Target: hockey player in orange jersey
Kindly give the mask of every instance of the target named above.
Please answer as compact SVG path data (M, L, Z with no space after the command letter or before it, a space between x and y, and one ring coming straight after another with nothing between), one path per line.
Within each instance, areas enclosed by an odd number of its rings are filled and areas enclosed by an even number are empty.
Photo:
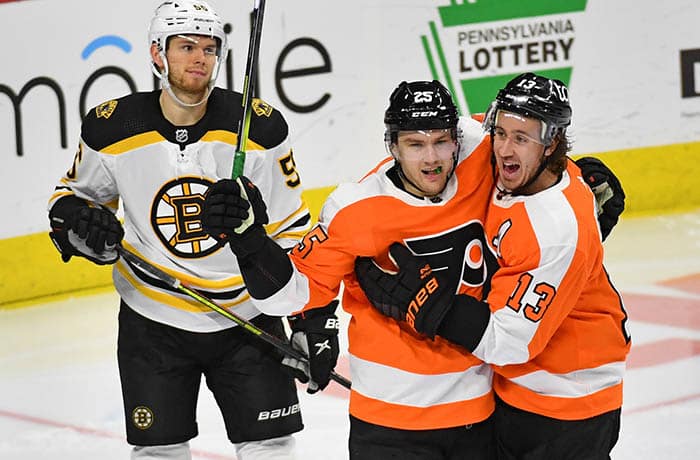
M210 188L204 201L203 224L209 234L225 235L238 259L250 295L260 310L273 315L293 315L291 345L312 353L300 377L322 390L328 383L332 367L322 351L332 342L318 340L329 324L323 321L324 307L338 295L342 281L344 288L342 306L352 317L348 330L350 363L353 382L350 400L350 458L367 460L392 458L415 459L492 458L490 417L493 407L490 368L462 348L440 338L433 340L415 332L411 326L384 317L371 306L354 277L354 263L357 256L373 257L388 265L389 244L400 239L435 268L446 272L449 293L466 292L479 298L485 279L483 224L493 184L491 172L491 141L481 124L470 118L459 118L450 94L438 81L402 82L392 93L385 116L387 147L391 155L357 183L340 185L329 197L313 230L287 255L260 231L266 209L253 185L246 181L222 180ZM595 174L596 181L603 183L607 173Z
M455 294L460 287L479 297L486 275L483 253L483 222L493 179L480 173L490 168L490 145L478 122L468 118L460 119L448 90L437 81L401 82L392 94L385 116L387 146L391 154L358 183L342 184L326 199L318 223L291 252L290 257L253 225L246 230L242 219L248 216L247 199L251 201L254 218L264 213L264 204L257 203L249 188L241 210L233 181L222 181L212 186L205 197L203 225L209 234L228 234L250 293L258 309L272 315L285 315L302 310L293 317L312 322L337 295L344 282L342 306L352 317L348 330L352 389L350 397L350 458L367 460L392 458L421 459L494 458L490 417L494 407L491 369L461 347L441 339L431 340L380 314L371 306L355 280L354 265L356 256L386 257L389 245L399 237L436 266L451 272L450 287ZM323 344L303 337L323 330L324 323L296 331L292 321L292 344L310 353L310 381L323 388L328 382L327 363L317 363L316 350L323 351Z
M572 118L567 89L562 82L531 74L522 74L511 81L499 93L484 119L484 126L491 136L497 179L491 198L485 225L487 241L500 266L491 279L491 288L486 301L465 293L455 295L443 273L401 244L392 245L389 252L399 267L399 273L387 273L366 257L358 259L356 270L359 282L377 310L430 337L459 344L481 359L494 365L494 388L497 398L494 422L499 459L606 459L618 439L622 399L622 380L630 342L623 303L603 265L603 253L594 196L566 157L571 145L565 131Z

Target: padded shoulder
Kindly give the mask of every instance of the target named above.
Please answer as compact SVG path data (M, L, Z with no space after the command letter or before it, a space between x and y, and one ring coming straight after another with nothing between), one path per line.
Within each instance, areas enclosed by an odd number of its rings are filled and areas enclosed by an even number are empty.
M249 130L249 139L267 149L273 148L287 139L289 132L288 124L282 114L268 103L258 98L253 98L251 109L251 118ZM215 116L209 118L213 128L237 131L239 121L242 116L242 97L241 93L226 90L219 88L214 88L210 100L210 108ZM216 123L227 122L227 126L216 127ZM232 119L235 123L232 127L229 123Z
M149 92L145 93L136 93L117 99L106 101L89 110L83 120L81 135L82 139L93 149L98 150L121 140L152 130L158 119L162 117L158 101L159 92Z

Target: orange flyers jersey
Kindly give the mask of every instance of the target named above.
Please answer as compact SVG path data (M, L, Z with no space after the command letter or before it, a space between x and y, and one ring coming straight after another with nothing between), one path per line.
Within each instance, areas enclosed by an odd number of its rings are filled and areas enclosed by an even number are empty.
M487 240L501 266L493 276L488 300L492 313L486 331L473 354L495 365L494 390L507 403L527 411L563 420L580 420L622 407L622 383L626 357L630 347L630 338L626 328L626 315L621 297L613 286L603 266L603 248L600 238L593 195L580 176L580 170L569 160L569 167L559 183L539 193L528 196L493 195L486 221Z
M415 254L424 256L434 269L453 272L454 290L461 289L479 297L485 278L483 221L493 183L490 161L490 145L477 122L465 118L462 122L464 139L455 173L438 201L415 197L396 187L386 173L395 163L388 158L358 183L340 185L329 197L322 210L318 223L291 252L295 270L292 278L283 289L264 301L254 300L259 309L270 314L324 306L338 295L342 280L344 287L342 306L351 316L348 332L352 387L349 412L357 418L378 425L411 430L445 428L477 422L489 417L494 405L491 384L492 369L463 349L440 338L433 340L417 334L406 325L384 316L372 307L358 284L354 272L354 263L357 256L370 256L386 268L393 267L388 258L388 246L397 241L408 246Z

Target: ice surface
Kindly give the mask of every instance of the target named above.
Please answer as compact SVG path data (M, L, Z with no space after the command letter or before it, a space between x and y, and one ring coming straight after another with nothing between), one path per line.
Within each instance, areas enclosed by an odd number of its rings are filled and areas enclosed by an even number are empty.
M113 291L49 301L36 306L0 310L0 458L4 460L127 459L131 448L125 443L121 401L115 354L118 299ZM621 437L613 453L615 459L696 459L700 450L698 427L700 419L700 240L696 234L700 228L699 212L658 217L623 219L606 243L606 264L613 280L625 298L633 337L633 345L626 378ZM347 459L347 390L333 384L323 393L311 396L299 391L306 429L297 435L298 459L324 460ZM204 384L198 410L199 436L191 442L194 459L234 459L233 447L228 443L218 409ZM349 377L345 356L341 356L339 371Z

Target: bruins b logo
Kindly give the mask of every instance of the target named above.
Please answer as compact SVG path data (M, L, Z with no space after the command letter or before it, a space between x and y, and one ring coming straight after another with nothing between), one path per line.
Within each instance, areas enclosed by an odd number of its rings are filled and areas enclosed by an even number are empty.
M141 430L145 430L151 427L153 423L154 419L154 415L151 409L147 407L143 406L137 406L132 412L132 421L135 427Z
M212 253L221 247L216 240L204 231L201 220L201 215L204 199L204 194L212 183L199 177L182 177L165 184L155 196L151 211L151 220L154 231L164 245L175 255L185 258L198 258Z

